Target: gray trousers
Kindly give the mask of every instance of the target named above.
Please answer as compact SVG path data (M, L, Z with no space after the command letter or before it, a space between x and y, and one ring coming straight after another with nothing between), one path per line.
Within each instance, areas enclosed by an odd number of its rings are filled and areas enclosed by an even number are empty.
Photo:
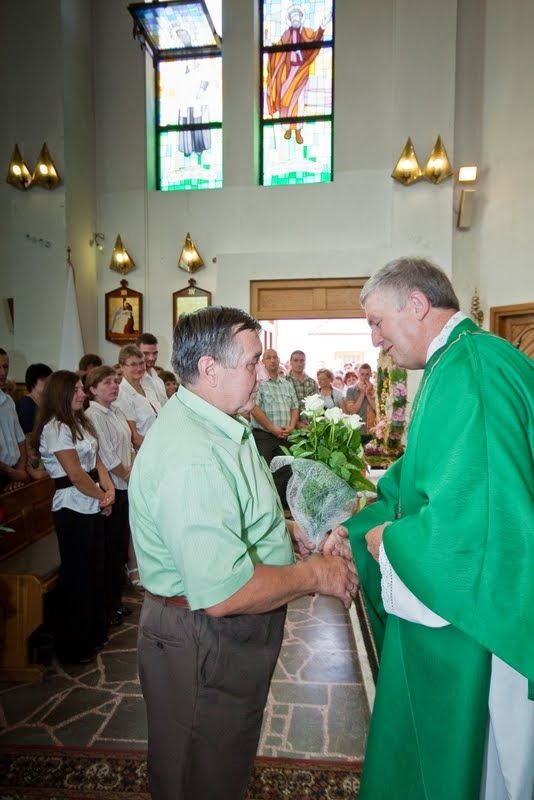
M270 613L217 618L210 617L202 610L194 611L171 605L163 605L148 596L144 600L140 619L138 644L140 681L147 708L148 732L148 762L149 784L152 800L240 800L245 794L257 748L268 690L281 646L286 609L282 608Z

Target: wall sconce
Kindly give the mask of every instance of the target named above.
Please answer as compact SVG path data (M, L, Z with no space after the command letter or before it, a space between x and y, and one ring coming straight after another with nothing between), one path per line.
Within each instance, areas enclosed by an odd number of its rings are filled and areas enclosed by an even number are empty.
M45 142L43 145L32 176L32 183L40 186L49 190L55 189L60 184L61 180Z
M464 184L474 184L477 177L478 168L474 165L460 167L458 178L458 182L461 186L457 217L457 229L467 229L471 228L473 210L474 196L476 192L476 188L464 188Z
M187 272L192 273L204 266L204 262L199 253L188 232L178 261L178 267Z
M103 252L104 247L103 242L105 240L105 236L103 233L95 232L89 241L89 246L95 246L99 252Z
M6 180L11 185L20 190L25 190L31 187L32 178L26 164L23 159L17 144L16 143L9 165Z
M123 275L128 273L135 267L135 263L124 246L120 236L118 235L114 246L110 263L110 269L118 272Z
M424 169L424 178L434 184L439 184L448 178L453 175L452 167L445 148L440 136L438 135L436 142Z
M484 314L480 306L480 301L476 287L471 299L471 316L474 322L480 327L482 326L484 319Z
M423 174L415 153L414 147L411 138L408 137L404 148L400 155L395 167L391 175L393 179L407 186L419 180Z

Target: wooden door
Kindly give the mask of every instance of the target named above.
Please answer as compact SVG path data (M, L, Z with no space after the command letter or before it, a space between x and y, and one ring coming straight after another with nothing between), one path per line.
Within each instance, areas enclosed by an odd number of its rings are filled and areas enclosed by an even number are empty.
M490 331L506 339L534 360L534 303L518 304L490 308Z
M331 278L272 280L253 280L250 284L250 304L251 314L259 320L297 319L329 319L364 318L365 314L359 303L360 291L368 278Z

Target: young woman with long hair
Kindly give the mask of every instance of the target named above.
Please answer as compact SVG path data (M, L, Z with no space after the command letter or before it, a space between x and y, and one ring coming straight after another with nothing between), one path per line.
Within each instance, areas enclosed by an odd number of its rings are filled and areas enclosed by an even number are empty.
M83 411L85 395L81 379L76 373L62 370L51 374L44 389L33 434L33 446L39 449L43 465L54 482L56 490L52 502L52 511L57 534L61 559L55 606L54 627L56 652L62 660L89 664L96 650L107 642L107 620L105 599L105 548L103 516L111 514L115 496L114 486L98 454L98 440L94 427Z

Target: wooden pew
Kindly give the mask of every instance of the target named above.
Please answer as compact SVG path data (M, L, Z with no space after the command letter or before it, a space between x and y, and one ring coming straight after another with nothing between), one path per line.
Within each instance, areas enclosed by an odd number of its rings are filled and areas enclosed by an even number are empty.
M45 594L52 589L57 581L60 557L51 511L54 483L50 478L44 478L9 493L0 495L0 504L5 510L6 516L3 524L15 530L13 534L7 533L0 536L0 681L36 682L42 679L44 666L30 663L28 638L43 623L43 603Z

